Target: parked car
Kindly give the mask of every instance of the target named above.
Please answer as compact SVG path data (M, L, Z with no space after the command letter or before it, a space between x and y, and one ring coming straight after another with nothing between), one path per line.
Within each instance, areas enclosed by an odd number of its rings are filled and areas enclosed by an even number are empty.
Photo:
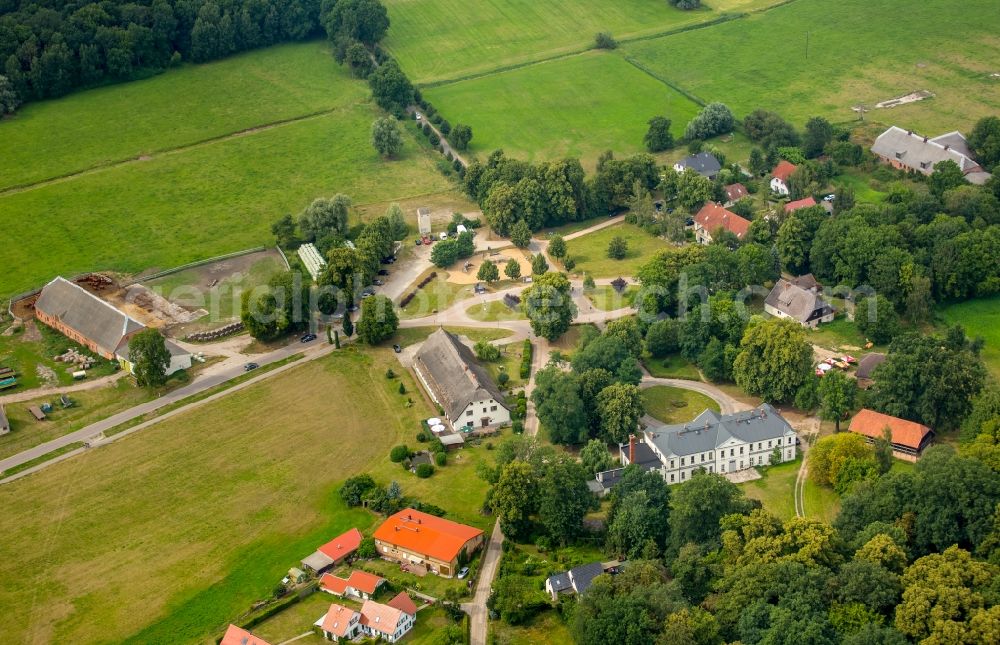
M390 272L386 269L381 269L378 271L378 275L383 276L388 276Z
M401 353L401 346L398 344L394 344L393 347L393 351L396 353Z
M418 246L422 245L423 241L419 238L418 237L415 241L415 245Z
M307 333L300 338L300 343L307 343L316 340L317 336L311 333Z
M469 567L462 567L458 573L457 576L458 579L464 579L468 574L470 570Z
M374 279L373 281L373 285L377 286L381 286L384 284L382 280L378 279Z
M418 112L415 113L416 120L420 121L422 119L422 115Z
M359 306L355 304L351 304L347 309L348 312L355 312L359 310Z
M259 368L258 364L254 362L250 362L245 364L244 367L245 372L249 372L251 371Z
M447 240L448 238L448 233L446 232L442 232L439 234L439 238L442 240Z
M825 196L824 196L823 200L826 201L831 202L835 200L836 196L835 194L829 194Z
M663 201L659 201L654 202L654 207L657 212L661 211L664 205Z

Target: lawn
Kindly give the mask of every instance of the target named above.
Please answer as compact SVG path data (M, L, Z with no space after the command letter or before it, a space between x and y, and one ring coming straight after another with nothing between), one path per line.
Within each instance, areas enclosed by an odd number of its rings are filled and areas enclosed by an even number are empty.
M666 424L678 424L690 421L707 409L719 412L720 407L714 400L703 394L690 390L667 386L656 386L643 389L641 395L644 408L647 414Z
M674 378L699 381L702 380L700 373L695 365L687 361L679 355L674 355L661 359L654 358L648 355L643 357L643 364L647 371L653 376L659 378Z
M568 255L576 260L576 271L581 274L587 273L596 278L612 278L624 276L633 276L639 267L651 257L654 252L667 246L666 242L650 235L637 226L626 223L622 223L602 229L567 242ZM623 237L627 244L626 258L620 260L611 259L606 255L610 241L617 236Z
M96 356L78 344L48 327L31 321L21 330L10 336L0 336L0 367L13 369L17 375L18 387L6 390L2 394L18 393L45 385L68 385L73 383L72 372L76 370L61 362L57 362L52 359L71 348L96 358ZM114 373L117 363L98 358L95 367L88 371L88 378L96 378ZM6 328L6 323L0 327Z
M711 4L714 10L680 11L660 2L628 0L609 4L600 0L577 0L570 8L558 0L480 0L476 2L457 0L386 0L392 25L383 44L400 63L413 81L420 84L455 78L589 48L597 32L610 31L617 39L658 33L714 19L721 13L772 4L777 0L714 0Z
M258 625L252 629L253 634L273 644L281 643L311 630L314 622L328 611L331 604L335 603L356 607L358 605L324 592L316 592L289 607ZM322 645L327 642L321 635L316 634L295 642L301 645Z
M466 314L475 321L500 321L523 320L525 316L518 305L514 308L509 307L502 301L496 300L473 305L466 310Z
M600 285L591 290L586 292L586 296L591 303L598 309L605 311L611 311L632 306L638 290L638 286L630 286L620 293L612 287L608 285Z
M854 322L847 319L845 315L838 315L833 322L819 325L817 329L805 329L806 341L836 351L842 350L859 351L866 343L865 337L860 332Z
M490 373L496 382L501 372L506 372L509 377L505 390L511 390L522 386L526 384L520 377L520 366L523 353L523 343L515 342L500 345L501 357L500 361L496 362L485 363L484 365Z
M741 117L756 108L774 109L800 126L811 116L822 115L838 123L857 119L850 107L864 102L870 109L868 120L901 124L932 136L955 129L968 131L979 117L1000 112L1000 83L988 76L996 70L994 62L1000 54L1000 14L993 0L974 0L963 4L960 12L950 0L900 0L886 4L852 0L833 3L818 0L798 0L768 11L703 29L624 45L623 50L645 67L705 101L723 101ZM931 90L935 98L885 110L874 110L874 104L921 89Z
M306 364L192 412L175 416L129 439L82 455L0 488L0 503L5 508L0 527L7 537L0 548L0 630L10 642L187 642L206 639L267 594L288 568L330 536L355 525L366 531L375 521L369 512L344 508L336 492L340 480L372 467L379 474L391 446L411 438L429 411L418 396L414 407L406 408L396 381L383 378L387 367L398 365L390 349L365 352L345 350ZM432 479L418 482L399 477L405 494L427 495L429 501L451 509L471 501L472 491L458 496L436 486L448 482L447 467ZM400 376L412 391L417 385L405 374Z
M512 157L537 161L573 157L580 158L586 167L592 170L600 153L610 148L620 154L644 151L643 137L651 116L664 115L672 119L675 135L679 136L688 120L697 112L699 107L682 95L628 63L618 53L591 52L584 54L475 79L427 89L424 94L448 120L470 124L475 134L470 149L482 158L500 147Z
M492 341L510 336L512 332L504 328L489 329L466 327L445 326L444 328L448 331L468 338L474 342L481 340ZM399 328L391 341L406 347L423 341L432 333L437 330L438 326L424 326L420 327Z
M1000 378L1000 295L991 297L972 300L943 307L937 312L941 319L948 325L961 324L971 338L981 337L985 342L981 355L987 366L997 378Z
M829 523L834 521L840 509L840 497L833 489L813 483L807 476L804 484L803 495L804 510L807 517L817 519Z
M551 349L560 351L564 358L569 358L579 345L584 328L590 328L593 332L595 336L599 334L598 328L594 325L589 323L571 325L566 332L554 341L550 342Z
M761 501L765 510L783 521L795 517L794 487L798 471L801 465L801 457L793 461L757 469L762 474L760 479L744 483L740 485L747 497Z
M319 50L314 65L329 65L332 71L327 87L337 101L332 110L319 116L114 167L24 191L0 194L0 225L7 233L0 249L0 264L18 268L0 277L0 296L38 286L56 274L104 269L133 273L153 268L167 268L224 253L273 242L269 225L283 213L298 213L315 198L344 192L357 204L381 204L419 196L428 201L432 195L450 191L453 185L434 168L431 154L418 149L412 137L406 134L404 150L398 159L383 161L369 143L370 122L378 115L362 82L350 78ZM158 91L131 105L128 114L106 113L106 120L117 121L163 100ZM219 100L225 105L254 103L258 98L250 93L236 99L228 95ZM190 93L212 93L215 89L208 85L191 87ZM155 83L171 79L169 73L141 83ZM82 93L63 100L71 102L87 95Z

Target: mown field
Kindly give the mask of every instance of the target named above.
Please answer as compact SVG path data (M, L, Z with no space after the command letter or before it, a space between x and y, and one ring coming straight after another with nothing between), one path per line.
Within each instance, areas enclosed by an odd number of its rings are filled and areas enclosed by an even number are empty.
M428 411L409 376L384 378L388 366L399 367L390 349L367 352L345 350L162 423L124 440L0 488L2 543L0 549L0 628L6 642L111 642L156 643L204 642L258 598L266 597L286 570L328 537L355 525L366 531L374 521L369 512L344 508L336 492L339 481L363 470L398 479L404 492L456 511L461 519L489 521L476 515L482 486L467 486L460 498L451 494L458 480L476 479L458 460L426 480L417 480L386 460L391 445L412 439ZM397 389L402 377L416 405L407 409Z
M558 0L385 0L392 24L383 43L400 63L414 82L423 83L463 77L468 75L584 49L591 46L596 32L609 31L618 39L661 33L715 19L725 12L739 12L774 4L779 0L713 0L700 10L683 12L657 0L626 0L610 3L599 0L576 0L571 4Z
M705 395L691 390L669 386L654 386L642 390L642 401L646 413L667 425L683 423L690 421L707 409L719 412L720 408L717 402Z
M567 242L568 255L576 261L575 271L581 275L585 273L595 278L610 278L634 276L639 267L651 257L655 251L664 247L668 244L663 240L652 236L633 224L621 223L602 229ZM624 238L627 244L626 258L619 260L609 258L607 254L608 247L612 239L619 236Z
M989 75L1000 70L996 62L1000 53L1000 12L993 0L973 0L957 5L949 0L900 0L882 3L848 0L833 3L822 0L799 0L769 11L700 30L625 45L622 50L659 75L706 101L724 101L740 116L758 107L775 110L800 125L816 114L841 122L858 118L850 108L858 103L873 104L925 88L935 93L934 99L868 113L869 120L900 124L933 135L956 129L969 130L977 118L1000 111L1000 80Z
M681 135L684 127L699 107L682 95L628 63L617 53L591 52L484 77L427 89L424 94L452 123L463 122L472 126L475 135L469 149L483 158L498 147L517 159L546 160L568 156L581 158L585 166L592 170L598 155L609 148L621 155L644 150L642 139L650 117L662 114L671 118L676 137Z
M1000 378L1000 295L988 298L982 298L947 306L939 310L939 315L947 325L961 324L970 338L983 338L984 346L981 354L985 363L996 378Z
M243 75L241 64L249 65L249 76L266 64L271 52L280 61L301 56L300 64L288 63L281 73L293 85L324 87L330 111L298 121L99 170L19 192L0 193L0 227L6 232L0 253L1 265L15 268L0 275L0 294L9 294L36 286L57 274L103 269L130 272L175 266L190 261L271 242L270 223L286 212L297 213L314 198L344 192L358 204L380 204L450 191L453 185L433 168L433 159L408 135L404 151L397 160L383 161L369 144L370 123L379 114L368 99L368 88L360 81L350 79L315 42L272 49L222 62L235 78ZM187 73L187 68L119 87L133 98L117 112L79 111L80 121L119 121L165 101L171 92L179 93L171 75ZM252 83L242 96L235 87L208 102L234 110L246 108L246 117L233 117L229 126L243 128L257 119L272 120L259 106L269 104L269 93L257 94ZM165 115L158 126L165 134L154 136L160 146L170 131L179 128L187 138L218 134L210 117L199 118L203 130L181 125L189 116L180 112ZM188 74L184 94L215 97L215 76ZM98 139L114 137L113 127L101 134L88 134L86 146L103 154L120 154L110 142L103 148ZM15 119L0 126L6 136L21 137L20 126L34 122ZM59 101L66 110L76 101L89 102L90 91ZM326 66L325 78L318 78L313 66ZM275 110L283 117L291 113L286 103ZM36 147L28 146L38 158L44 157ZM315 103L301 108L312 112Z

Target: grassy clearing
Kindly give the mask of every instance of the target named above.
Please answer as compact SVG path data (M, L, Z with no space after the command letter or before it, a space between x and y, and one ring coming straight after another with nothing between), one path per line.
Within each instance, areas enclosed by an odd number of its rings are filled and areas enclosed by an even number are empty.
M501 352L501 358L499 362L484 363L484 365L490 373L496 382L501 372L506 372L509 377L506 388L508 390L514 389L525 385L525 381L520 378L520 366L523 353L523 344L515 342L505 344L500 346Z
M412 436L428 412L418 396L414 407L406 408L395 381L383 378L387 366L397 364L389 349L364 353L346 350L307 364L189 413L176 416L128 440L96 450L1 488L0 500L5 510L0 526L8 538L0 548L0 602L7 609L0 618L0 631L13 641L53 641L182 642L206 638L265 595L290 566L328 537L354 525L366 531L375 519L367 511L345 509L336 493L339 480L374 466L377 473L392 445ZM446 480L447 466L439 479L401 482L405 493L428 494L429 500L451 509L460 502L448 489L430 490ZM401 377L411 391L417 386L406 374ZM209 435L194 428L212 428Z
M834 521L840 509L840 497L833 489L816 484L807 477L803 489L803 502L806 516L829 523Z
M324 592L316 592L307 597L253 628L254 635L271 643L281 643L309 631L316 620L327 612L331 604L335 602L344 605L353 605L349 602ZM321 645L326 642L321 635L314 634L296 642L305 645Z
M602 229L567 242L568 254L576 260L576 271L581 274L587 273L596 278L611 278L634 275L638 268L657 250L666 247L666 242L650 235L636 225L622 223ZM608 259L607 250L610 242L616 235L626 239L627 247L626 257L622 260Z
M535 160L555 159L567 156L579 157L586 167L592 169L598 155L609 148L621 154L644 151L642 140L648 119L656 115L665 115L672 119L675 132L678 136L699 107L684 96L634 67L615 53L591 52L581 55L480 78L428 89L424 94L449 119L471 125L475 133L471 146L472 153L483 156L500 147L513 157Z
M17 375L18 387L6 390L2 394L17 393L47 385L69 385L73 383L72 373L77 368L70 368L67 364L54 361L54 357L63 353L69 348L73 348L82 353L95 356L81 346L42 324L30 321L22 330L10 336L0 336L0 367L13 369ZM111 374L115 371L115 363L99 358L94 368L88 371L88 378L97 378Z
M399 310L401 318L417 318L427 316L446 309L456 302L471 297L474 293L474 284L458 284L448 281L445 271L438 271L437 277L421 289L414 290L416 286L424 276L417 280L403 293L405 295L415 290L417 294L406 306Z
M643 360L643 364L647 371L653 376L659 378L674 378L699 381L702 380L700 373L695 365L687 361L679 355L673 355L662 359L658 359L648 356L644 356Z
M578 347L584 328L588 327L597 332L598 330L596 326L590 323L580 324L571 325L567 331L555 341L550 342L550 347L561 352L564 358L570 358L572 354Z
M875 104L922 88L935 92L935 98L887 110L871 110L869 120L904 124L932 136L955 129L968 130L978 118L1000 110L1000 84L989 78L1000 50L1000 14L991 0L975 0L963 4L960 12L950 0L904 0L874 5L863 0L847 0L833 4L819 0L800 0L764 13L699 30L625 45L623 50L657 74L706 101L724 101L740 116L758 107L775 110L801 125L810 117L818 114L839 122L857 120L850 107L862 102L873 108ZM886 34L892 34L892 45L887 47Z
M612 287L608 285L597 286L585 294L587 298L597 309L605 311L611 311L632 306L638 290L638 286L629 286L621 294Z
M807 339L810 343L836 351L843 350L858 351L866 344L866 339L860 332L853 321L848 320L845 315L838 315L833 322L822 324L815 330L809 329L805 330Z
M721 409L714 400L698 392L669 386L655 386L642 390L642 399L644 408L647 414L666 424L675 424L684 423L693 419L707 408L717 412Z
M720 12L743 10L751 7L773 4L775 0L716 0L711 3L714 10L680 11L662 3L631 0L610 4L595 0L580 0L574 3L570 12L559 0L484 0L472 3L455 0L386 0L392 24L384 43L416 83L425 83L477 73L584 49L591 46L596 32L609 31L617 38L657 33L718 18Z
M32 288L57 274L103 269L134 273L153 268L168 268L218 254L271 243L270 224L282 213L299 211L315 198L345 192L358 204L378 204L420 196L431 202L433 194L451 191L452 184L433 167L433 158L419 149L410 136L399 159L383 161L369 144L369 128L378 111L362 96L368 92L361 81L351 79L324 55L314 62L335 69L327 90L338 99L334 110L320 116L107 169L25 191L0 195L0 227L9 233L0 247L0 264L19 268L0 277L0 295ZM249 93L239 100L224 100L225 105L253 103L258 99ZM107 114L108 122L127 120L127 114ZM191 87L191 93L212 93L212 87ZM131 106L129 114L145 110L146 101ZM161 101L155 94L147 101Z
M969 336L982 338L985 342L981 355L987 366L997 378L1000 378L1000 296L977 299L944 307L937 313L947 325L961 324Z
M281 45L199 65L188 65L149 79L90 90L59 99L27 104L14 118L0 123L0 136L5 142L5 162L0 169L0 189L61 176L103 164L134 158L287 119L300 117L363 99L368 90L361 83L344 83L342 74L330 60L326 43L315 42Z
M466 314L475 321L500 321L523 320L525 316L522 311L518 308L513 309L509 307L502 301L490 301L485 303L473 305L466 310Z
M793 461L758 469L761 474L760 479L740 484L747 497L761 501L765 510L782 520L786 520L795 517L794 486L801 461L801 457Z

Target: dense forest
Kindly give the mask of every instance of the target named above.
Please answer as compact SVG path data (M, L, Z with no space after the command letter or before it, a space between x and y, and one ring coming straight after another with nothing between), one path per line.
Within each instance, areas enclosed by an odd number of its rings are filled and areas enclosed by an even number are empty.
M83 0L0 0L0 73L8 78L22 101L61 96L78 87L144 77L184 61L201 62L220 58L233 53L286 41L302 40L320 32L320 0L105 0L98 2Z

